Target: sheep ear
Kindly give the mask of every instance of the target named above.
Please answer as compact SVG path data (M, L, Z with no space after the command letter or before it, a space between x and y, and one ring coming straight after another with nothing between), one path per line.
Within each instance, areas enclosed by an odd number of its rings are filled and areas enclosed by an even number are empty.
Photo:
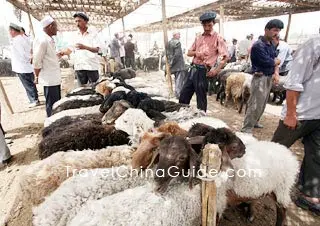
M197 153L190 147L189 156L189 163L190 171L191 171L189 175L189 188L192 189L192 184L193 176L195 176L194 173L196 173L198 171L199 163L199 157Z
M154 164L158 163L159 159L159 151L158 148L155 152L154 150L153 153L152 158L150 163L147 167L147 169L152 168Z
M187 138L187 139L190 145L191 143L191 145L198 144L202 144L204 140L205 136L194 136L196 137Z

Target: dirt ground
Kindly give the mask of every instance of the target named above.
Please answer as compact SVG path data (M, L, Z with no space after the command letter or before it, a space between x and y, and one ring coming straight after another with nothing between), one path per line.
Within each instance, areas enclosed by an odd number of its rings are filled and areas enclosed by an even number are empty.
M14 156L14 160L7 168L0 168L0 226L5 216L12 207L17 188L18 177L31 162L38 160L37 151L37 145L40 139L39 132L42 128L45 117L44 105L31 109L27 107L27 100L25 92L20 82L17 78L0 78L7 92L15 113L14 115L9 115L5 110L2 104L2 124L7 133L6 137L12 139L13 143L9 145L11 151ZM263 198L259 202L255 207L256 211L256 218L252 223L248 223L242 213L235 208L229 209L222 220L222 225L227 226L242 226L246 225L259 226L265 226L274 225L275 219L275 207L270 198ZM227 109L221 106L215 100L215 95L208 98L209 109L208 114L223 120L232 128L237 131L240 130L243 119L243 115L239 115L234 109ZM271 113L265 113L261 122L265 127L264 129L256 129L253 135L262 140L270 140L278 122L279 117L277 116L281 110L281 106L268 106L266 111ZM320 225L320 218L298 208L292 203L288 210L287 222L289 226L309 226ZM297 142L291 149L298 157L301 160L303 156L303 151L301 143ZM44 100L42 88L39 87L40 100L43 104ZM20 225L26 226L23 221Z

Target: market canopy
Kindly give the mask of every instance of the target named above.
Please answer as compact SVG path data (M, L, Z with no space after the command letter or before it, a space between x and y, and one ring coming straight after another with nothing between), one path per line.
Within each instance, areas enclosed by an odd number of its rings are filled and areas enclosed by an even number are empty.
M291 14L318 11L320 10L320 0L218 0L211 3L174 16L167 19L167 28L170 30L199 26L199 16L204 12L212 10L218 12L218 15L222 6L223 8L225 21L233 21L259 18L284 15L291 13ZM136 32L154 32L162 30L162 21L152 23L137 27L133 29Z
M46 15L50 15L56 20L59 25L59 30L64 31L75 30L73 15L77 12L81 11L86 13L90 19L90 24L98 28L102 28L106 26L106 24L110 24L118 19L123 17L127 15L132 12L143 4L149 1L147 0L27 0L6 0L16 7L28 13L38 20L40 20Z

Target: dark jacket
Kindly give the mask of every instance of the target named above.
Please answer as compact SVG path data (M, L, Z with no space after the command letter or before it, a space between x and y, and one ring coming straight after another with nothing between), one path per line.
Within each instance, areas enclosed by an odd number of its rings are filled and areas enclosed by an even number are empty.
M134 42L133 44L129 39L125 44L124 46L125 50L125 57L132 58L134 58L134 54L135 48Z
M167 54L171 72L173 73L184 70L185 66L184 57L183 59L183 54L180 41L176 39L173 39L169 41L168 45L168 49Z

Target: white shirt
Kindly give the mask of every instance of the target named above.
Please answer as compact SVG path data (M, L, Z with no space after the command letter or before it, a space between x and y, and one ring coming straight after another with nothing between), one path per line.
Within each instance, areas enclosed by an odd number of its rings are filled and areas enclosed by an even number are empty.
M99 70L100 64L100 57L98 53L94 53L90 51L77 49L75 48L75 44L80 43L87 46L95 48L98 47L101 51L102 44L101 44L97 33L94 28L89 27L85 33L83 35L79 30L75 33L72 46L70 46L70 50L74 51L74 66L75 70L85 70L94 71Z
M31 56L31 43L26 39L20 35L18 35L12 39L11 50L12 71L13 71L17 73L31 73L33 72L33 68L31 62L30 64Z
M277 51L278 49L279 53L277 57L278 58L282 61L281 62L279 66L280 68L280 73L283 72L289 71L291 68L293 58L292 55L292 50L290 46L285 42L280 40L278 45L277 47Z
M41 69L39 76L39 84L46 86L55 86L61 84L61 73L60 69L59 60L56 54L56 49L54 41L50 36L43 32L40 36L36 37L33 43L33 64L35 69Z
M320 62L320 36L318 36L310 39L299 47L294 55L293 63L286 80L284 87L289 90L300 92L296 109L298 120L311 120L320 119ZM287 105L285 104L282 111L281 118L284 119L286 115L287 111Z
M241 40L238 45L238 49L239 53L240 56L244 56L249 55L249 49L252 43L250 40L246 39L245 40Z

